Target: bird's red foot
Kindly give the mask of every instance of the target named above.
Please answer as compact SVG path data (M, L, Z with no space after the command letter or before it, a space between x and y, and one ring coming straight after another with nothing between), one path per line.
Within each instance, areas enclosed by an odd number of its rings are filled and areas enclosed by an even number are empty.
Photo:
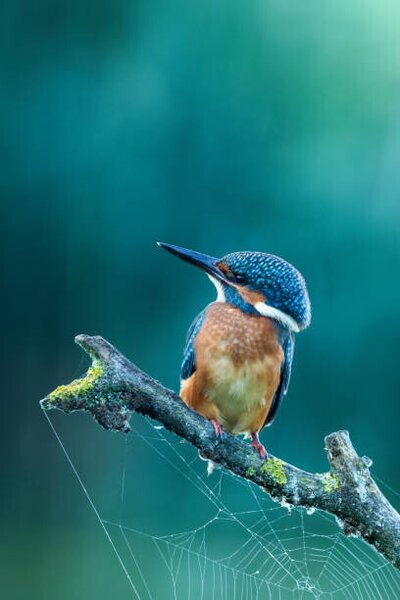
M251 435L252 439L252 444L251 444L258 452L262 460L266 460L268 458L268 454L266 450L262 444L261 443L259 439L258 433L254 433Z
M223 431L222 427L218 421L214 419L210 419L210 423L211 423L213 427L217 438L218 438L222 437L223 433Z

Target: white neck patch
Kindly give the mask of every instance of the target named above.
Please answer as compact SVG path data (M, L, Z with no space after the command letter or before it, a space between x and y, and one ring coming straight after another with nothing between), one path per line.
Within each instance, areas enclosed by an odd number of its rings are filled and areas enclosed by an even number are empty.
M226 300L222 283L217 279L208 274L207 275L216 288L217 290L217 297L216 302L225 302Z
M263 302L259 302L254 305L255 309L263 316L277 320L279 322L291 332L299 332L300 330L298 325L296 321L290 316L286 313L276 308L272 307L268 305Z

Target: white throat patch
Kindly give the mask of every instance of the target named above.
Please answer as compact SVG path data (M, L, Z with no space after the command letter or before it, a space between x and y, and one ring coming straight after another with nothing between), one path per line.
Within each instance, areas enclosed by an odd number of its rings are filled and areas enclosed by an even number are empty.
M221 282L217 279L208 274L207 275L216 288L217 290L217 297L216 302L226 302L223 286Z
M290 331L296 333L300 331L299 327L297 323L291 316L284 312L276 308L272 307L268 305L263 302L257 302L254 306L257 311L262 315L266 317L274 319L278 321Z

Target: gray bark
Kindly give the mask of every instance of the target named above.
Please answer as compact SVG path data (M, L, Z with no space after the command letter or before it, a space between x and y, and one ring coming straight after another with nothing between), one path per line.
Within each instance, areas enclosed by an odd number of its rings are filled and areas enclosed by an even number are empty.
M274 498L292 505L323 510L336 516L338 523L346 535L360 536L396 567L400 569L400 516L383 495L369 472L369 460L358 456L346 431L335 432L325 437L325 446L330 467L326 474L309 473L272 456L263 463L257 453L248 443L227 434L217 439L210 423L198 414L187 408L178 395L143 372L100 336L78 335L75 340L92 358L92 366L85 377L66 386L60 386L40 402L44 410L59 409L67 413L77 410L88 411L98 423L108 430L129 431L129 420L133 411L158 421L167 429L188 441L200 451L201 455L237 475L251 481L262 488Z

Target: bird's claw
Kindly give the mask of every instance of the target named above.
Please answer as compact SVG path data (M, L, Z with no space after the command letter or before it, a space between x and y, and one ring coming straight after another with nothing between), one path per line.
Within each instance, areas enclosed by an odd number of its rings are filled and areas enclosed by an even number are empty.
M260 458L264 461L268 459L268 454L265 448L261 442L260 441L257 433L253 433L251 437L252 437L252 443L251 445L258 451Z
M210 419L210 422L213 427L215 434L217 438L221 438L222 437L224 432L223 431L221 424L215 419Z

